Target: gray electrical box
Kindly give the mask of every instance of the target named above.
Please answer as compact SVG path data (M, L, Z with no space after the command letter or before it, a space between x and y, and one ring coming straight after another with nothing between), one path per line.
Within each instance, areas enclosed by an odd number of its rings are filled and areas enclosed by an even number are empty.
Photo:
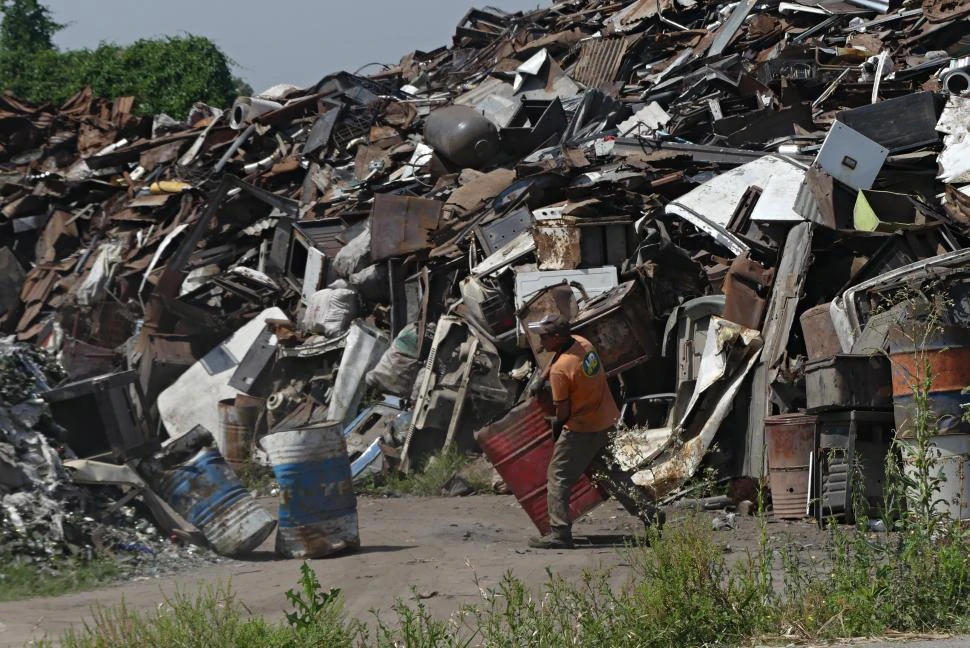
M856 190L871 188L888 155L888 149L842 123L835 121L818 154L816 164L835 179Z

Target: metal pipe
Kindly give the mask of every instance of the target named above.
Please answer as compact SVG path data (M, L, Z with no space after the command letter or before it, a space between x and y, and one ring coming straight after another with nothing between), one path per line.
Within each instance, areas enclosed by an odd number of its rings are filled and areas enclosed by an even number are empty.
M256 128L255 124L250 124L233 142L226 152L212 169L212 175L220 173L231 158L238 150L253 134Z
M889 4L888 0L848 0L849 3L852 4L876 11L881 14L886 14L889 10Z
M956 70L946 75L944 79L944 86L949 93L959 95L970 89L970 75L966 69L962 70Z
M234 103L231 110L230 123L231 128L239 130L256 118L263 114L282 108L283 104L273 101L250 97L238 97Z

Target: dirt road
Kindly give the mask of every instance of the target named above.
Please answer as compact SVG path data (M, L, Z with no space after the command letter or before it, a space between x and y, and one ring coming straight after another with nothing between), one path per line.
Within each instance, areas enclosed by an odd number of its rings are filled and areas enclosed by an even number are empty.
M360 499L359 514L363 548L356 554L311 562L325 588L339 587L346 596L348 613L366 619L371 609L389 610L398 597L411 597L412 588L422 595L432 595L424 601L434 612L448 613L481 597L476 580L484 587L496 586L508 569L533 586L542 586L548 567L564 575L579 575L585 567L616 566L623 560L614 547L587 547L579 551L547 552L527 549L525 540L536 531L513 497L507 496L479 496L467 498ZM123 599L131 609L150 610L177 587L194 593L200 585L231 581L234 591L254 614L279 618L287 608L285 592L296 585L302 561L278 559L272 552L272 537L249 562L235 561L187 574L124 584L87 593L0 604L0 646L23 646L25 642L45 636L56 637L65 629L90 617L93 604L116 605ZM637 522L610 501L577 524L576 534L597 534L602 538L635 531Z
M363 549L356 554L311 562L325 588L338 587L344 592L349 614L366 619L372 609L389 610L397 599L419 593L432 611L442 615L480 599L479 587L495 587L508 570L533 587L542 587L548 568L566 577L579 576L586 568L615 567L614 579L621 581L624 575L622 539L639 529L638 522L611 501L601 506L576 525L576 535L590 538L574 551L539 551L526 548L526 539L535 532L526 515L511 496L478 496L469 498L360 499L359 512ZM20 647L44 636L55 638L64 630L89 618L92 605L116 605L123 599L130 609L151 610L178 587L193 593L202 585L231 581L236 594L254 614L278 619L287 608L285 592L297 583L301 561L275 558L271 538L249 562L232 561L191 573L128 583L81 594L0 604L0 646ZM772 523L768 533L809 551L820 549L825 537L810 523ZM754 519L747 518L738 529L719 532L731 554L740 555L757 544L758 532ZM957 642L930 644L935 647L969 645ZM676 523L676 511L668 522Z

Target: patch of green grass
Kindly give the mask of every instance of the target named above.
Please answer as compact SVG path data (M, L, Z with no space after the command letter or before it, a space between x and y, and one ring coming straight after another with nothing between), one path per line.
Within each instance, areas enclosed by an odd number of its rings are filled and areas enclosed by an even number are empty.
M51 597L90 589L118 579L121 573L117 565L107 559L96 559L88 561L78 561L66 559L53 559L50 563L40 564L19 560L14 557L0 558L0 601L18 600L34 597Z
M250 460L234 466L234 471L244 487L258 495L268 494L275 483L275 475L272 467Z
M472 457L452 448L431 456L420 469L405 474L396 472L386 476L370 477L357 484L357 493L369 495L393 495L438 496L442 494L442 489L457 472L470 465ZM491 487L488 475L471 469L462 475L474 492L489 492Z
M247 610L235 597L228 584L206 588L193 597L179 591L150 614L131 610L123 604L113 608L95 607L93 618L81 628L67 633L59 641L61 648L142 648L168 646L187 648L223 648L246 647L275 648L305 648L350 646L359 633L357 623L344 621L340 600L335 600L313 618L315 622L301 628L269 623L259 618L250 618ZM40 644L53 648L53 642Z

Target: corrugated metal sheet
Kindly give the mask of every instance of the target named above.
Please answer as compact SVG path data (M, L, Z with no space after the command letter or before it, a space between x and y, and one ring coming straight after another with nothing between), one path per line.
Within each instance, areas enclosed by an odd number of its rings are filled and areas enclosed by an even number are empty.
M617 38L605 38L593 39L583 43L579 60L572 75L575 80L590 88L598 88L610 85L614 83L629 47L633 41L634 37L621 37Z
M550 529L546 495L547 469L552 457L554 444L551 428L545 418L547 413L537 401L531 400L514 408L502 419L475 433L475 438L498 473L541 533L548 533ZM570 498L570 519L574 521L603 501L606 497L592 482L585 473L573 488Z
M661 11L670 10L673 6L672 0L663 0L659 2L655 0L639 0L617 12L603 23L609 25L618 31L629 31L639 26L640 22L654 17Z

